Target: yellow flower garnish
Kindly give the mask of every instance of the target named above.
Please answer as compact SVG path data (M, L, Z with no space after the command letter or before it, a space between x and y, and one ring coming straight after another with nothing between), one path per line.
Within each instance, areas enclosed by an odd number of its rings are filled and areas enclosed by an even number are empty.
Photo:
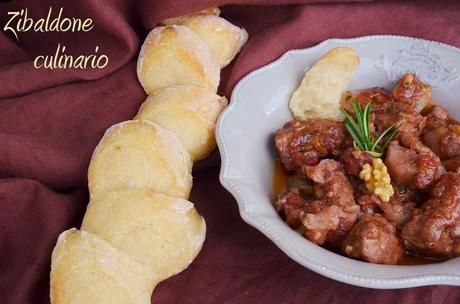
M380 158L374 158L372 162L372 166L369 164L364 164L361 171L359 175L360 178L365 181L366 186L368 190L376 195L384 202L389 202L390 198L394 194L394 190L391 184L391 180L390 176L387 171L387 168L383 162Z

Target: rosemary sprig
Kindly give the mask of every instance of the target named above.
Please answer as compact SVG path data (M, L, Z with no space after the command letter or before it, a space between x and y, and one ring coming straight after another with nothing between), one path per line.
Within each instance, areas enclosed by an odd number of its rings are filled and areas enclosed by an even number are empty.
M393 125L386 127L381 134L375 139L371 136L370 127L371 99L366 105L362 111L360 107L354 98L352 98L352 105L356 119L356 120L341 107L341 110L345 117L345 127L352 137L354 141L355 148L368 153L376 157L380 157L389 143L400 129L401 125L396 127ZM388 136L381 146L380 144L386 135Z

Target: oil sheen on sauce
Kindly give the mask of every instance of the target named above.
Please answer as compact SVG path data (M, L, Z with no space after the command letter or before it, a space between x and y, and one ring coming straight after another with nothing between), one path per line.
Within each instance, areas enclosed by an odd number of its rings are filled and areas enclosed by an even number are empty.
M287 184L287 179L288 181L289 174L283 167L281 161L277 159L274 164L273 181L273 189L277 198L284 190ZM436 263L443 261L413 255L407 252L403 257L399 263L399 265L416 265Z

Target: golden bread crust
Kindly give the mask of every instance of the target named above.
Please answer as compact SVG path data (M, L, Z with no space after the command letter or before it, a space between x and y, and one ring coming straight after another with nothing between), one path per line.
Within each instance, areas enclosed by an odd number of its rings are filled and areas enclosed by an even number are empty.
M191 202L183 199L169 196L147 190L136 189L111 192L106 195L100 196L90 202L82 224L82 229L98 235L109 242L114 246L127 254L139 263L145 266L146 271L156 274L157 281L163 280L182 271L192 262L200 250L205 238L206 227L204 220L198 213Z
M142 119L156 123L169 130L175 134L181 141L189 153L193 161L204 159L215 149L216 144L214 132L217 120L220 114L228 103L227 99L218 95L211 91L205 88L197 86L171 86L160 90L154 94L150 95L142 105L138 113L134 119Z
M91 197L117 190L140 188L183 198L188 198L192 185L192 178L191 173L192 163L189 155L177 137L171 132L159 125L142 120L132 120L117 124L108 129L93 154L88 171L88 185Z
M149 304L151 292L155 286L155 273L147 270L142 266L98 236L90 233L73 228L61 233L52 254L52 261L50 279L50 295L51 303L58 304L87 304L91 303L106 304Z
M171 25L163 27L157 27L150 32L142 45L137 64L137 74L140 82L147 94L151 94L161 88L173 85L197 85L206 87L213 91L216 91L220 80L220 70L218 62L212 55L208 47L197 34L187 27L179 25Z
M340 104L342 96L349 86L360 61L359 57L353 49L345 47L339 47L331 50L321 57L306 73L300 85L293 94L289 103L289 106L293 114L297 119L304 120L311 118L325 118L339 121L344 119L340 110Z

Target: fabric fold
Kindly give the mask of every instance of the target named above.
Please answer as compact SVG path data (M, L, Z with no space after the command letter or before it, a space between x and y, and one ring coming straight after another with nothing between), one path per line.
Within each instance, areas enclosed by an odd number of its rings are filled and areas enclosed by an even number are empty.
M24 0L0 3L0 158L0 302L15 304L31 303L40 304L49 303L49 277L51 252L59 233L72 227L79 227L87 204L87 169L93 150L109 126L133 118L146 96L136 77L136 63L140 45L150 30L163 19L193 12L212 6L221 6L222 16L249 32L249 41L232 63L223 70L219 93L230 99L232 90L236 83L249 72L274 60L290 49L310 47L330 38L346 38L379 34L404 35L439 41L460 47L460 1L395 1L223 0L196 1L176 0L58 1L47 0L41 1ZM207 221L208 235L202 252L186 271L160 284L154 295L153 303L340 303L363 303L384 304L392 302L410 304L447 303L460 303L460 291L457 287L435 286L398 290L371 290L346 285L320 276L293 262L263 235L242 221L235 201L220 185L218 151L212 157L198 163L194 170L194 187L190 198ZM19 43L12 34L2 31L8 19L7 12L28 8L29 16L35 19L46 16L50 6L56 9L63 7L65 17L93 18L94 28L88 32L63 33L26 31L18 33ZM35 69L32 62L37 55L52 55L58 44L65 45L71 55L89 54L99 45L99 51L109 57L109 65L103 69Z

